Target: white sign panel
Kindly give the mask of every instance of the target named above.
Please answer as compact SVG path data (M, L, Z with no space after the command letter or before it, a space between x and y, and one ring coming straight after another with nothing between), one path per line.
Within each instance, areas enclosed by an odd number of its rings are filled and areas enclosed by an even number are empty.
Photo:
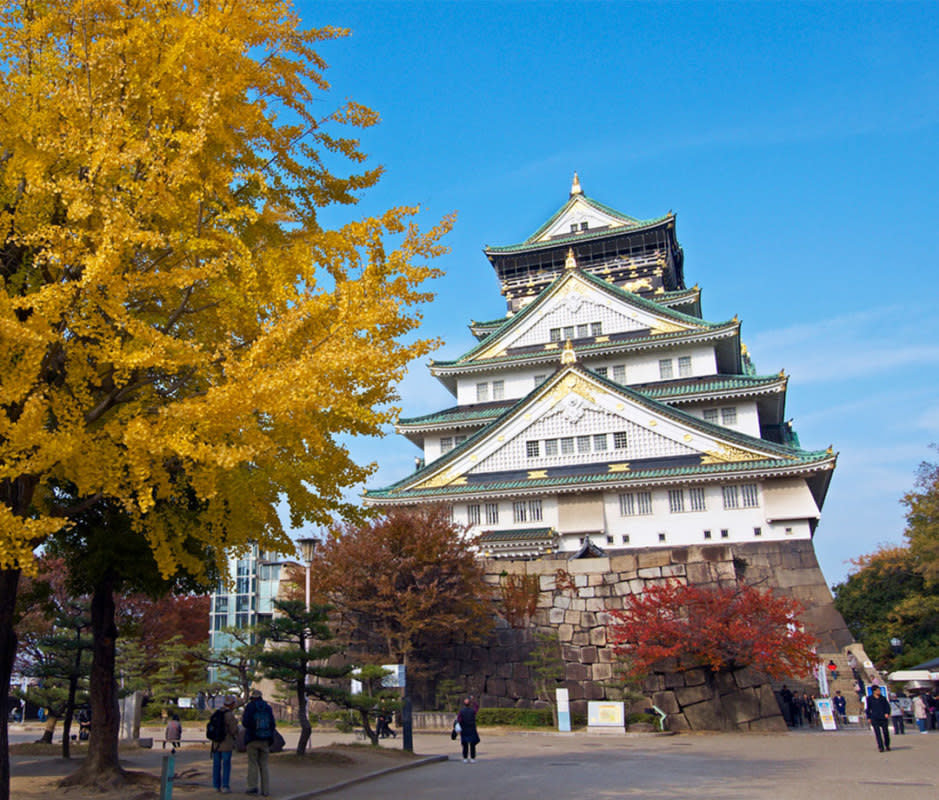
M588 727L615 727L624 728L624 705L622 702L600 701L588 701Z

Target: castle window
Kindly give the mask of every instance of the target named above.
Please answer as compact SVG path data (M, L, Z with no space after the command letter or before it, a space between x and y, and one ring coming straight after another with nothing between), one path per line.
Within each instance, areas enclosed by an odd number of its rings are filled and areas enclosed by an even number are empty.
M556 456L558 453L558 439L548 439L544 441L545 451L545 456Z
M576 437L577 451L579 454L590 453L591 449L590 444L590 436L588 435Z
M614 365L613 367L612 376L613 380L618 383L623 384L626 382L626 370L625 365Z
M588 336L589 328L587 324L581 324L576 327L577 338L584 338Z
M703 414L703 419L708 422L712 423L717 424L718 420L718 410L713 408L711 409L704 409Z
M724 509L730 510L739 508L739 494L737 485L722 487L723 501Z
M754 526L753 531L755 537L759 537L762 535L762 531L761 527L755 527Z
M479 525L481 517L480 512L480 505L477 504L467 505L467 517L469 525Z
M531 521L542 521L542 501L539 499L529 501L528 507L529 517Z
M550 342L559 342L561 339L561 328L552 328L549 331Z
M706 511L706 500L705 489L702 487L697 487L689 489L690 503L691 510L696 511Z
M630 536L627 534L623 535L622 535L621 539L623 544L629 544L630 540Z
M596 370L597 374L605 378L608 374L608 369L605 365L601 367L597 367Z
M658 541L661 542L665 542L666 540L666 533L662 532L658 533Z
M496 503L487 503L485 507L487 524L498 524L499 520L499 505Z
M592 336L598 336L602 335L602 322L592 322L590 325L590 332Z
M687 377L692 375L692 362L691 357L684 356L678 358L678 372L680 377Z
M721 423L724 425L732 425L737 423L737 411L736 407L727 407L721 409Z
M440 437L440 447L441 453L445 453L453 449L454 446L452 437Z
M563 338L567 340L568 339L573 339L575 330L574 326L565 326L563 329Z
M539 457L540 444L538 440L531 440L526 442L526 454L528 458L534 458Z
M593 438L593 442L594 450L599 452L607 450L607 434L594 434Z
M561 453L564 455L569 455L574 453L574 441L573 437L565 437L560 439L561 449Z
M727 538L729 537L729 533L728 529L721 529L721 538Z
M578 231L578 227L577 223L571 223L570 226L570 230L572 233L576 233Z
M526 522L527 520L527 504L523 501L517 501L513 503L513 519L515 523Z
M703 533L703 539L708 540L712 538L712 534L710 530L704 530Z
M620 516L629 516L650 515L652 511L651 493L647 492L638 492L634 493L619 494Z
M495 380L492 384L492 398L495 400L499 400L504 399L504 380Z
M586 221L580 223L580 231L584 231L588 230L589 225L590 224Z
M742 507L749 508L758 507L759 504L757 484L744 484L740 487L741 491L741 503Z
M607 544L614 544L614 537L611 535L607 535L606 538Z
M539 386L544 383L547 378L547 374L540 374L534 376L534 383L535 387Z
M625 449L627 446L627 436L625 431L619 431L613 433L613 441L614 449Z
M670 513L678 513L684 511L684 493L682 489L668 490L669 508Z
M467 435L458 435L454 437L454 446L458 446L467 440Z
M669 379L673 378L673 363L672 359L659 359L659 371L661 379Z
M476 384L476 396L477 402L486 402L489 398L489 384L484 382Z

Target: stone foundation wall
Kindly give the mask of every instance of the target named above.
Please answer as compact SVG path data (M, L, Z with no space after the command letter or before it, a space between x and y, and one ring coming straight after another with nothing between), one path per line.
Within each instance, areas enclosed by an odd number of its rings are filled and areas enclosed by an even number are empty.
M744 581L796 598L805 606L805 627L820 640L820 653L836 652L853 641L832 600L810 541L793 541L650 549L602 557L571 560L560 554L532 561L493 560L486 562L487 581L496 588L507 574L538 576L538 606L529 624L514 628L502 619L489 641L482 645L449 644L438 653L445 663L440 677L454 679L465 691L477 694L485 707L529 707L538 703L530 669L526 664L535 645L534 632L556 632L564 665L564 685L569 691L572 712L585 714L588 700L608 699L616 659L607 641L608 610L623 608L624 598L664 579L677 578L712 588ZM734 728L744 730L785 729L773 691L766 679L750 670L712 676L705 670L668 671L650 674L643 687L647 697L635 702L633 710L642 710L654 704L667 713L671 729ZM557 570L566 570L574 587L556 585Z

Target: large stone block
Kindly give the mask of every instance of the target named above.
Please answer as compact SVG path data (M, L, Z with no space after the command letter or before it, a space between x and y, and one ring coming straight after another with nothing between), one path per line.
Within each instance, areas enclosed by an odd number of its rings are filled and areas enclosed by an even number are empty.
M662 577L667 578L683 577L686 575L687 569L685 564L672 564L661 567L661 573Z
M577 611L584 611L586 608L586 600L578 597L571 600L571 609Z
M691 730L691 726L683 714L679 713L667 716L666 723L665 722L667 730L679 732Z
M774 717L763 717L750 721L747 726L749 731L758 732L787 732L788 728L781 714Z
M673 693L669 691L659 691L652 694L652 700L653 704L666 714L675 714L680 713L681 709Z
M711 689L705 684L701 684L696 686L686 686L674 689L674 694L681 707L697 704L711 699L713 696Z
M587 600L586 605L586 610L589 612L596 612L604 610L606 607L606 598L592 598Z
M691 562L687 564L687 578L689 583L698 584L702 584L712 580L712 576L709 564L700 562Z
M592 671L593 679L597 681L609 681L612 677L613 672L611 664L598 662L592 665Z
M723 714L719 706L710 700L696 704L682 707L682 712L692 730L726 730L729 726L729 721Z
M567 663L565 666L565 678L569 681L585 681L587 678L587 669L582 663Z
M594 646L586 646L581 648L581 662L585 664L592 664L598 661L598 649Z
M486 686L488 694L496 698L504 696L505 693L506 683L505 679L499 678L491 677L487 679Z
M605 690L600 684L592 682L588 682L584 684L585 699L590 700L602 700L605 696Z
M747 723L760 717L760 704L758 694L754 689L741 689L735 693L723 696L721 700L722 706L727 717L740 727Z
M592 574L588 575L588 587L595 588L603 584L605 575L610 573L603 573L601 574Z
M571 574L576 576L591 573L602 573L610 570L610 561L609 557L601 557L599 558L585 558L568 561L568 570Z
M584 696L584 691L583 684L576 680L566 680L564 683L564 687L568 689L570 700L583 700ZM586 707L584 704L584 708L586 711ZM574 710L572 706L572 711Z
M539 575L539 586L541 591L554 591L556 587L556 577L553 575Z
M655 567L641 567L638 571L638 577L644 580L661 578L662 574L662 568L657 566Z
M565 618L565 610L560 608L550 608L548 615L549 622L553 625L559 625L563 623Z
M671 562L671 551L667 549L656 549L652 550L647 550L639 551L637 561L637 565L639 569L653 567L659 567L667 565Z
M565 594L559 594L553 597L553 604L555 608L567 610L571 605L571 598Z
M584 588L579 590L579 597L584 599L596 597L596 588L588 585L588 586Z
M624 554L610 557L610 567L613 572L633 572L637 567L637 559L635 554Z
M589 644L589 636L587 630L580 629L575 631L572 637L571 642L574 646L581 647L585 646Z
M589 634L589 640L590 644L599 647L604 647L607 643L607 639L606 628L602 626L598 626L590 629Z

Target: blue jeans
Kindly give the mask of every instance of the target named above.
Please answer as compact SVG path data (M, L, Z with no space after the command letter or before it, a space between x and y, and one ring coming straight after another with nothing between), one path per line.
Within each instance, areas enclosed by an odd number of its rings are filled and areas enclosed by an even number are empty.
M230 788L230 782L232 751L217 751L213 752L213 787L217 790L224 788Z

